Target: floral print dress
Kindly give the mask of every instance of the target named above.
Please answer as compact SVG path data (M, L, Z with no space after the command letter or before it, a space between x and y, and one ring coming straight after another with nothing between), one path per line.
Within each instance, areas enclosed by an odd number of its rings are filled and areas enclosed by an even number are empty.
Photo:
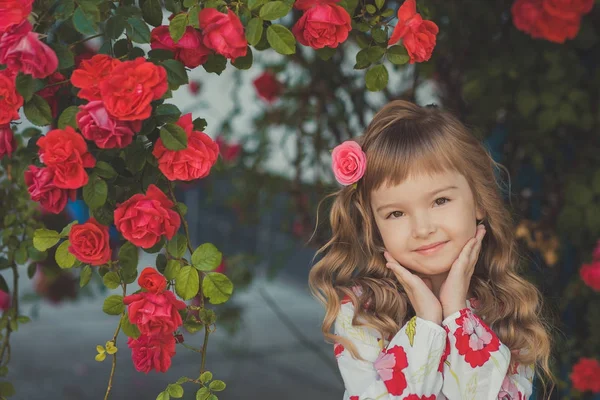
M364 361L353 358L352 354L339 343L334 344L334 352L346 389L343 400L472 400L527 400L532 392L533 366L518 365L509 369L511 350L499 341L498 336L472 311L472 301L467 301L467 307L446 318L441 326L414 316L389 341L383 338L373 329L362 326L353 326L354 306L347 297L342 302L341 309L335 323L335 334L350 340Z

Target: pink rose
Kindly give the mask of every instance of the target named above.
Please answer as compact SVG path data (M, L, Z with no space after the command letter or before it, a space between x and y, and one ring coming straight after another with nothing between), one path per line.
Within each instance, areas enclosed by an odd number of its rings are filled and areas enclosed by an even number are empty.
M194 68L205 63L208 57L212 51L203 45L202 41L202 35L199 31L192 27L188 26L182 38L176 44L173 40L169 32L169 26L162 25L153 29L151 35L151 49L165 49L173 52L175 59L181 61L187 68Z
M143 292L126 296L123 300L124 304L128 306L128 314L130 322L136 325L142 334L150 335L171 334L183 323L181 316L178 310L182 310L186 308L186 304L182 301L178 300L171 291L155 292Z
M366 169L366 156L359 144L354 141L346 141L335 147L332 153L332 166L335 177L338 182L343 185L349 185L355 183L363 176Z
M50 75L58 69L58 60L56 55L52 49L40 41L37 33L31 31L32 27L28 21L24 21L20 25L12 27L0 38L0 64L6 64L8 68L14 71L19 71L25 74L30 74L35 78L44 78Z
M295 8L305 10L305 12L292 28L292 32L296 38L298 42L305 46L309 46L315 49L319 49L325 47L335 48L347 39L351 29L351 18L347 11L333 1L327 2L320 2L310 0L306 1L296 1Z
M166 235L167 239L171 239L180 227L181 220L179 214L171 209L175 204L156 186L152 184L148 188L146 194L136 194L124 202L118 205L114 213L114 222L117 229L125 238L135 245L144 248L151 248L160 240L162 235Z
M203 8L198 15L199 21L199 25L203 33L203 44L208 48L213 50L234 62L236 58L245 56L247 52L247 41L244 32L244 28L238 16L229 9L227 14L222 13L213 8Z
M54 185L54 171L50 168L39 168L31 164L28 169L24 172L25 181L32 200L39 202L42 208L47 211L58 215L65 207L68 199L74 201L76 198L76 190L68 189L61 189Z
M186 149L174 151L166 148L160 138L157 141L152 154L157 158L159 164L159 168L168 179L172 181L177 180L188 181L206 177L209 173L211 168L216 161L219 153L219 147L205 132L195 131L193 127L193 123L191 114L186 114L181 117L176 124L185 130L188 140L188 146Z
M34 0L2 0L0 3L0 34L7 31L12 26L21 24L28 17L32 10L32 5Z
M88 140L94 141L97 146L104 149L117 148L123 148L131 143L136 132L141 131L142 121L138 120L134 121L121 121L111 116L107 111L102 101L92 101L79 107L82 111L77 114L77 123L83 136Z
M8 310L11 306L11 298L10 294L2 290L0 290L0 310L4 311Z
M596 291L600 291L600 260L596 260L590 264L585 264L581 267L580 272L580 276L583 281L591 288Z
M175 349L176 343L173 334L166 334L164 335L140 335L138 339L128 338L128 347L132 349L132 361L137 371L147 373L154 369L159 372L165 372L171 367L171 359L176 353Z
M12 130L9 124L4 125L0 126L0 159L2 159L5 155L10 157L10 156L16 148L16 141Z

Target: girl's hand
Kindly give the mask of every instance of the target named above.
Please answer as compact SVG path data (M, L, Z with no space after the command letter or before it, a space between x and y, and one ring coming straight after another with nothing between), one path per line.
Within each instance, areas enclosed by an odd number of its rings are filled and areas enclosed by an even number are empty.
M482 240L486 232L484 225L478 225L475 237L472 238L466 243L458 257L452 265L446 280L442 283L439 296L443 311L443 317L445 318L466 307L466 299L468 292L472 275L479 256Z
M412 305L418 317L423 319L428 320L440 325L442 320L442 307L439 301L433 293L431 289L431 282L427 279L423 279L404 268L386 251L384 255L387 261L386 267L393 271L396 277L405 290Z

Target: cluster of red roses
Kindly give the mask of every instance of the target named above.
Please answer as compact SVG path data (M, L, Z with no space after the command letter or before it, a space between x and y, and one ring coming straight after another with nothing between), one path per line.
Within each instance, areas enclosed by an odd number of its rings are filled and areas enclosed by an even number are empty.
M592 255L592 262L588 264L583 264L579 272L581 278L585 284L594 290L600 292L600 239L598 241Z
M0 21L0 64L6 65L6 69L0 71L0 159L6 155L10 156L16 148L16 143L13 132L9 124L13 120L19 119L18 111L23 104L23 99L16 89L15 79L19 72L31 75L35 78L45 78L52 74L58 67L58 59L53 50L40 41L37 33L32 32L32 26L27 19L32 10L33 0L9 0L0 3L0 13L2 17Z
M137 339L129 338L128 345L132 350L132 359L136 370L147 373L153 369L165 373L171 365L171 359L175 353L176 340L173 334L183 323L179 310L186 309L186 304L176 298L173 292L166 290L167 281L165 277L152 268L148 267L143 270L138 279L139 286L146 291L126 296L123 301L128 307L128 317L130 322L138 327L141 334Z
M582 357L573 367L570 376L573 386L577 390L581 392L589 391L593 393L600 393L600 380L597 379L600 375L600 363L598 360L590 358Z
M514 24L516 28L530 35L534 38L539 38L558 43L564 43L566 39L571 39L575 38L579 30L582 16L590 12L594 4L594 0L516 0L511 9Z

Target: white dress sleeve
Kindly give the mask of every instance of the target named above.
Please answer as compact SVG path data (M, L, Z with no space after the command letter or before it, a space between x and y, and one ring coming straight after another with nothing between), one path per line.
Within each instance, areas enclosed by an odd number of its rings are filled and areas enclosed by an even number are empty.
M362 326L353 326L354 307L351 302L344 302L335 322L335 334L347 339L353 343L358 353L364 360L355 359L350 352L338 343L334 344L334 352L346 388L345 399L356 400L406 400L426 398L435 399L442 387L443 382L441 358L446 346L446 332L440 325L415 317L405 324L389 342L373 329Z
M446 330L449 344L443 356L443 368L444 378L442 391L446 398L450 400L527 400L532 392L533 366L519 366L509 371L511 352L509 348L501 343L497 335L476 315L468 307L453 314L445 319L442 324Z

